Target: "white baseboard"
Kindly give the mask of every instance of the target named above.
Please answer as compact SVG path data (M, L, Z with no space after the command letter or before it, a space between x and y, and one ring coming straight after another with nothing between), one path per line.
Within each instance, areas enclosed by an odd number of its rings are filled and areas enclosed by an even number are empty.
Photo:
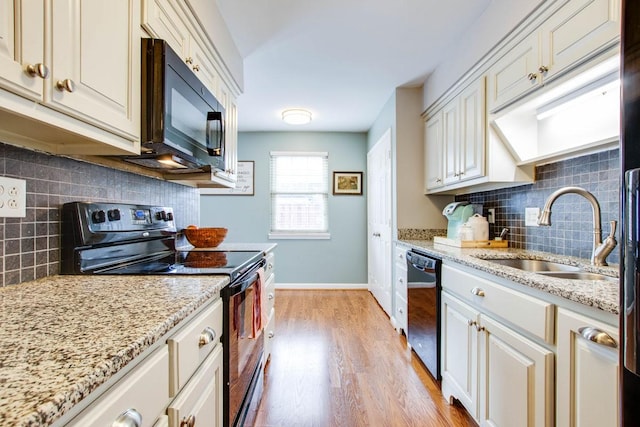
M276 282L275 287L276 289L299 290L368 290L368 283L296 283L282 283Z

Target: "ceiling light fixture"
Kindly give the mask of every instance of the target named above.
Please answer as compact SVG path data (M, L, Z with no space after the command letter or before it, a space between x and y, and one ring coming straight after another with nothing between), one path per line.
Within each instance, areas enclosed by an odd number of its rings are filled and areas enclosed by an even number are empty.
M285 123L297 125L310 123L312 119L312 115L309 111L302 109L287 109L282 112L282 119Z

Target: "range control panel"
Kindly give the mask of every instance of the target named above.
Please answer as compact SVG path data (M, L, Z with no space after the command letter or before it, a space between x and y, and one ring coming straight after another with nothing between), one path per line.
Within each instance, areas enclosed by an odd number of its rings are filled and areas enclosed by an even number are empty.
M131 204L93 203L89 202L75 202L64 205L63 209L66 213L65 218L75 227L84 230L83 234L90 233L133 232L146 232L152 230L169 233L177 231L172 207Z

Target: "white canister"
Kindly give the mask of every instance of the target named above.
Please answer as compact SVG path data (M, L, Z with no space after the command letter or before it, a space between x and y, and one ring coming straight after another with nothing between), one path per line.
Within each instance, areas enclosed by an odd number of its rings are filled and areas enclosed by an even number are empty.
M462 241L472 241L473 239L473 230L471 226L467 223L463 223L459 228L458 239Z
M487 218L483 217L479 214L475 214L469 218L467 222L472 228L473 240L480 241L488 240L489 232L489 226Z

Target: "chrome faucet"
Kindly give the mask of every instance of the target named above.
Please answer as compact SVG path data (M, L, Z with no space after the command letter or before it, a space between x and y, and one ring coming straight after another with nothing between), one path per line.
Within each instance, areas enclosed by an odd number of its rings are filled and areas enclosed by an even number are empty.
M606 259L613 250L617 244L614 236L616 228L616 221L610 221L610 234L602 243L601 234L601 217L599 204L594 195L582 188L569 186L557 190L550 195L546 201L542 212L537 222L539 226L551 226L551 207L557 198L564 194L572 193L580 195L589 201L592 207L593 219L593 242L591 260L591 265L604 266L608 265Z

